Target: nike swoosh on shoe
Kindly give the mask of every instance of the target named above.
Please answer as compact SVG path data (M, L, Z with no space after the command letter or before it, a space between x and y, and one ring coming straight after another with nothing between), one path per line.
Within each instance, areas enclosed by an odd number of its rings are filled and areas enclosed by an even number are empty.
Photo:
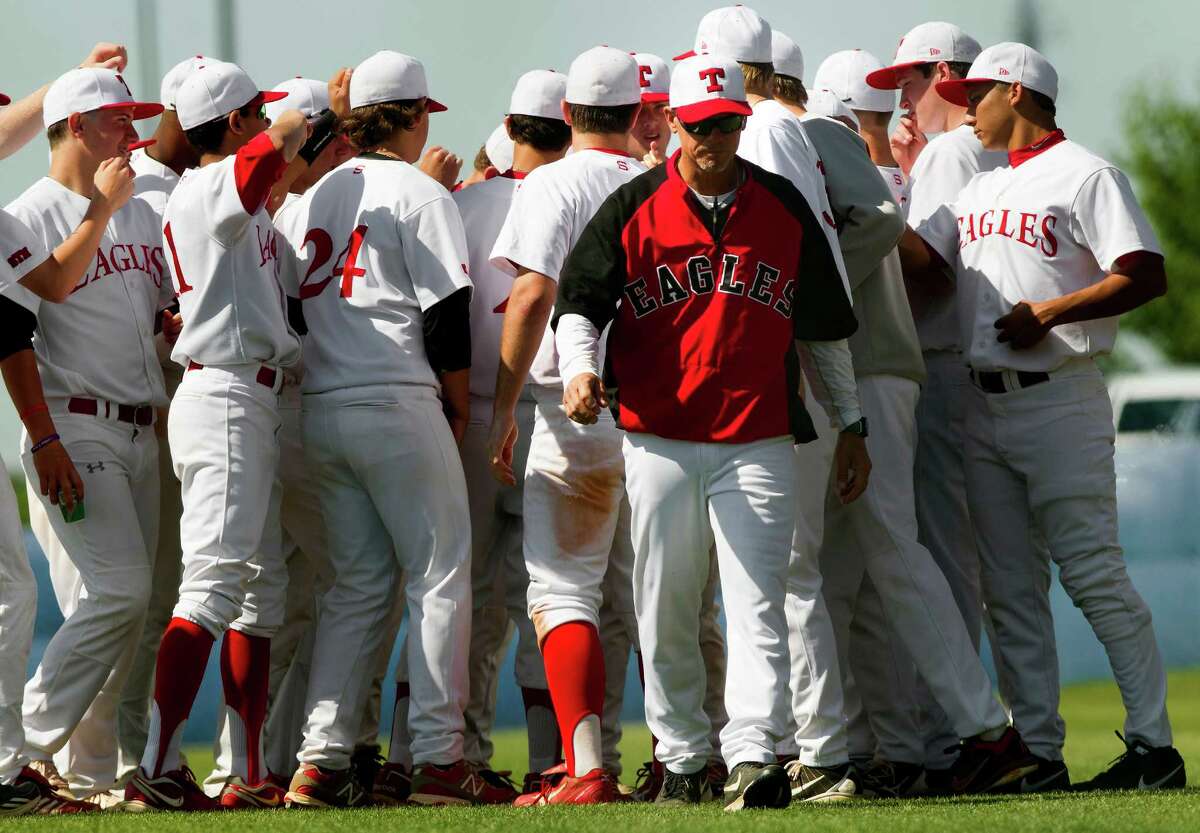
M182 806L184 801L182 796L173 798L162 793L143 780L138 786L147 796L163 803L169 806L178 808Z
M1159 788L1169 780L1177 773L1185 767L1182 763L1164 777L1152 783L1146 784L1144 776L1140 776L1137 789L1142 790Z

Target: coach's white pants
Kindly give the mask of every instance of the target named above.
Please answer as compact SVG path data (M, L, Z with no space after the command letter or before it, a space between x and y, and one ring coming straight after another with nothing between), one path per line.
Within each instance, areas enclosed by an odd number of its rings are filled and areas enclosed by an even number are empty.
M1058 719L1059 679L1044 557L1030 533L1035 528L1041 532L1068 596L1082 611L1106 651L1127 712L1125 737L1157 747L1173 743L1166 707L1166 678L1149 610L1128 577L1119 543L1113 459L1114 431L1111 404L1100 372L1090 360L1070 362L1047 382L1008 393L991 395L975 389L969 400L966 449L968 499L978 536L985 598L997 638L995 646L1013 680L1011 707L1015 724L1036 756L1060 760L1064 733Z
M739 762L773 762L787 716L788 651L784 602L790 544L795 529L797 465L790 436L743 444L700 443L671 440L647 434L627 434L624 443L635 551L634 586L646 681L646 723L658 740L656 758L674 772L689 773L702 769L710 758L709 720L704 710L705 678L699 635L704 589L709 576L710 552L715 543L727 620L729 656L726 702L729 720L721 735L722 753L730 769Z
M299 761L345 770L358 738L362 710L369 688L364 670L379 649L382 627L390 613L395 572L402 568L408 575L406 594L409 618L407 663L412 695L408 720L415 763L449 764L463 757L463 709L466 703L470 616L470 540L466 486L458 452L434 390L423 386L372 386L304 397L304 441L321 494L336 579L322 601L306 708L308 718Z
M26 763L23 751L22 701L37 606L37 586L22 539L20 518L10 478L0 485L0 784L11 784ZM0 471L8 471L0 458Z
M48 645L40 664L24 690L24 717L27 755L34 759L49 759L72 738L74 750L65 768L74 787L83 790L111 787L116 777L116 705L126 678L150 594L152 556L157 540L158 505L157 450L153 429L101 418L67 413L64 402L50 402L56 428L85 486L85 519L71 524L64 522L60 510L32 488L31 500L40 502L46 522L34 528L50 561L52 580L65 620ZM21 458L28 483L39 483L29 450ZM83 733L71 738L88 709L95 710Z

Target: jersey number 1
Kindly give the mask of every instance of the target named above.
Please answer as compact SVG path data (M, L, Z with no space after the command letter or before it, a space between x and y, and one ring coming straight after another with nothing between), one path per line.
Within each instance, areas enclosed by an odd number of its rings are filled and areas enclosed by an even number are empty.
M300 299L305 300L318 296L335 277L341 277L339 297L348 298L353 296L353 278L365 276L365 269L356 265L359 253L369 228L364 224L355 228L345 246L337 256L332 271L323 278L315 282L310 282L314 273L321 269L330 259L333 251L332 237L323 229L315 227L309 230L303 242L306 247L311 242L314 246L313 258L300 288Z

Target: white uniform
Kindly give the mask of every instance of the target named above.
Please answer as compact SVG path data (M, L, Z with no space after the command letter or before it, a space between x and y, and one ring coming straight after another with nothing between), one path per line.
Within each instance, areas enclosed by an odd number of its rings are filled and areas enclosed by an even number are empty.
M1059 761L1065 731L1057 718L1058 672L1048 596L1046 554L1030 540L1029 529L1039 529L1067 592L1104 645L1126 708L1125 736L1155 747L1171 745L1164 672L1148 609L1128 578L1118 540L1113 457L1114 429L1108 393L1092 358L1111 350L1118 326L1115 317L1057 326L1036 346L1018 351L997 341L993 322L1021 300L1041 301L1080 290L1101 281L1124 254L1162 251L1124 175L1109 163L1056 133L1014 158L1017 164L976 176L953 201L932 212L917 230L956 269L960 335L974 379L966 416L966 491L978 538L985 600L998 638L995 648L1014 681L1011 705L1014 723L1036 756Z
M409 716L414 763L446 765L461 759L470 609L470 539L461 522L468 511L467 493L458 452L441 408L438 380L426 356L423 331L424 312L470 284L461 218L448 193L409 164L371 154L347 161L306 192L289 215L289 237L300 256L303 279L299 287L307 324L302 426L313 477L318 480L337 578L322 603L306 709L308 720L298 760L334 769L346 769L358 735L358 719L368 686L362 667L378 649L397 570L406 571L409 620L407 663L412 695Z
M158 313L174 296L166 276L158 217L146 202L135 197L112 217L91 265L69 298L61 304L45 304L21 287L10 295L36 312L39 325L34 340L46 399L59 434L85 484L86 520L67 525L58 509L39 494L36 471L28 451L22 456L32 505L40 502L42 511L30 519L51 567L51 578L66 620L50 643L25 695L26 744L30 757L46 759L72 741L57 763L74 788L86 792L113 786L117 764L114 733L117 702L132 660L149 596L158 522L158 451L152 426L155 408L166 403L153 332ZM45 177L23 192L9 209L36 233L45 249L50 251L74 232L89 207L88 199ZM90 708L83 733L72 735Z
M877 165L877 169L888 186L894 200L903 210L907 198L905 194L907 181L900 167Z
M22 529L15 497L10 484L0 484L0 628L0 784L11 784L27 761L23 751L22 699L37 608L37 588L22 538ZM0 291L8 293L8 288L46 260L47 251L35 234L5 211L0 210Z

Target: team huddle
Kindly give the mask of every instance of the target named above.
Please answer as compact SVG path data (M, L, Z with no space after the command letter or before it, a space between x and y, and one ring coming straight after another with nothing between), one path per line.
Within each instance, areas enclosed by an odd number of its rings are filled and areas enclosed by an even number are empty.
M124 78L125 48L99 43L81 66L0 112L0 157L46 130L50 171L0 211L0 369L21 421L32 530L46 555L63 622L26 683L37 596L12 492L0 490L0 814L468 804L585 804L637 800L680 806L719 800L728 811L812 802L993 792L1180 788L1187 782L1166 710L1166 678L1148 608L1130 582L1118 542L1111 405L1094 358L1111 350L1119 316L1167 291L1162 250L1123 173L1066 137L1055 121L1058 75L1045 56L1018 42L982 48L954 24L926 22L905 34L890 65L859 49L830 54L806 88L801 49L745 5L705 14L691 50L674 60L598 46L576 56L566 74L537 68L517 78L505 115L460 180L461 159L426 142L435 101L419 59L384 50L322 82L298 76L264 91L236 64L196 55L167 72L157 104L136 98ZM1106 650L1125 708L1124 753L1106 770L1074 786L1063 760L1057 653L1049 600L1050 563ZM519 784L491 767L499 670L513 638L528 735L528 772ZM181 751L182 733L217 642L223 691L213 772L198 782ZM653 746L633 788L621 783L620 710L631 653L638 658ZM378 743L388 657L404 633L387 758ZM999 681L998 699L978 651L986 627ZM135 122L159 116L153 139L140 141Z

